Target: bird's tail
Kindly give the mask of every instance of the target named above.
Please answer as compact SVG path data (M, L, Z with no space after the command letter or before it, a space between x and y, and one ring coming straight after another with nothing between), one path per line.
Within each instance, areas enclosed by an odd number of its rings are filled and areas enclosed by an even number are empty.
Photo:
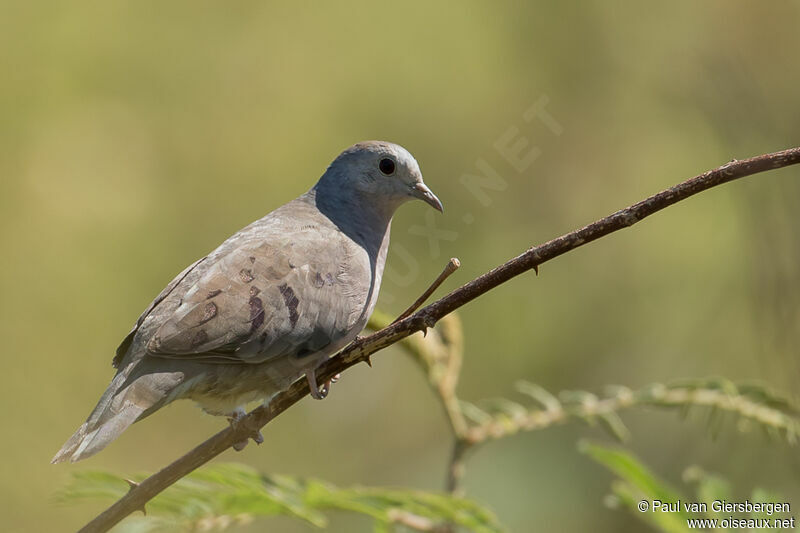
M132 368L128 367L116 375L88 418L67 441L52 459L53 464L67 461L74 462L92 456L104 448L114 440L126 429L137 420L149 414L164 404L169 387L165 388L164 376L159 374L140 374L134 378L130 376Z

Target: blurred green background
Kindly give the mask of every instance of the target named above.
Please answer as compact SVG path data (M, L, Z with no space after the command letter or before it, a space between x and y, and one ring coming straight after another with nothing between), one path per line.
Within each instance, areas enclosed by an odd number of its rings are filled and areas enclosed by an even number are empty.
M415 154L430 185L447 207L432 223L449 233L432 247L425 234L427 206L413 203L397 215L381 309L397 313L416 297L452 255L464 265L445 285L450 288L531 247L726 161L797 145L800 139L799 3L683 2L661 4L628 2L274 3L252 2L2 2L0 8L0 233L4 255L0 268L3 357L0 509L6 531L73 530L103 508L101 504L60 508L50 498L75 470L101 468L124 474L158 469L225 425L183 401L132 428L104 452L78 465L49 465L52 455L88 414L110 379L112 352L143 308L178 271L241 227L309 188L341 148L372 137L399 142ZM797 351L800 322L800 167L763 174L713 190L548 264L463 308L467 347L460 391L465 400L512 395L514 380L529 379L553 391L576 388L600 392L607 383L640 386L653 381L714 375L761 380L796 397L800 362ZM450 445L446 424L419 370L401 352L388 350L346 374L325 402L305 400L265 429L266 444L223 456L267 471L320 477L341 485L359 483L441 489ZM602 431L571 425L488 444L471 458L466 477L467 495L493 508L512 531L615 531L642 528L629 515L602 506L611 476L575 450L579 437L606 438ZM746 493L755 484L774 489L800 508L798 449L726 426L716 441L709 438L703 417L681 421L674 413L641 411L623 416L633 431L632 449L658 472L679 485L682 468L694 462L729 476ZM493 145L513 127L541 153L520 173ZM476 160L487 161L506 182L505 190L486 190L488 206L461 184L461 175L477 173ZM562 133L522 114L541 99ZM334 515L331 531L366 531L369 522ZM307 531L306 525L277 518L272 531Z

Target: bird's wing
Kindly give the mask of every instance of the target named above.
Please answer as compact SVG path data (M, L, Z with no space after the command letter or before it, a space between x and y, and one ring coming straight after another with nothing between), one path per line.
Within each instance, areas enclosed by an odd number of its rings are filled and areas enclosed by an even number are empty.
M133 327L120 344L116 350L112 363L115 368L118 368L122 360L126 354L139 328L145 319L155 307L167 297L175 288L197 265L204 261L208 257L203 257L190 265L174 278L148 306L139 317Z
M305 355L319 352L349 333L363 311L370 278L368 262L353 260L354 245L334 235L321 235L311 227L312 233L299 236L294 232L265 241L245 243L216 258L213 264L205 264L203 273L192 286L186 287L180 304L170 316L166 316L147 344L148 353L160 356L202 359L211 362L256 363L283 355Z

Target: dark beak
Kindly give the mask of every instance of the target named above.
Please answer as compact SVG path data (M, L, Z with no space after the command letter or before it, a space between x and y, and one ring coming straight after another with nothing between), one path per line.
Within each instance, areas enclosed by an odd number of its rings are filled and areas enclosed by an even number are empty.
M425 184L421 182L419 182L412 187L412 194L416 197L424 201L439 211L443 213L443 207L441 202Z

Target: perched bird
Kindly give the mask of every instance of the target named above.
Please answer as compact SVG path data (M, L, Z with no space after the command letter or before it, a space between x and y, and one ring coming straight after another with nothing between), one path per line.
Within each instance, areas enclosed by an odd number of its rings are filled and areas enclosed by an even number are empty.
M351 342L366 325L377 299L388 248L391 220L397 208L410 199L420 199L442 212L442 204L424 183L417 161L406 149L389 142L371 141L350 146L335 159L312 189L239 231L175 277L142 314L118 348L112 363L118 372L88 418L52 459L52 463L81 460L100 451L132 424L178 398L194 399L206 412L238 420L248 402L268 399L305 375L314 398L323 399L329 384L318 387L315 371L321 363Z

